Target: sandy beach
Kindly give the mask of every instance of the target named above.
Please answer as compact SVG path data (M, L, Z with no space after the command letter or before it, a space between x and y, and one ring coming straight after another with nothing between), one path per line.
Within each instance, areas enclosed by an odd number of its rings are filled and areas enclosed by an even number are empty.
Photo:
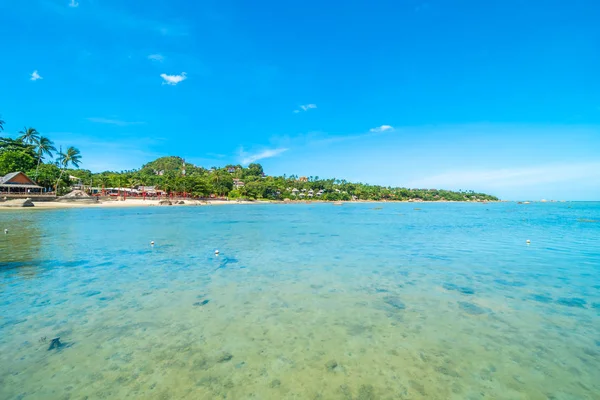
M239 200L234 200L230 201L226 200L183 200L185 204L177 204L180 200L173 200L171 205L161 205L159 200L128 199L126 200L116 200L100 201L96 203L77 202L41 201L33 201L35 207L3 207L0 202L0 210L19 210L54 209L87 208L115 208L138 207L155 207L153 206L163 207L200 206L237 205L262 204L306 204L306 201L289 201L291 202L258 200L253 201ZM344 202L342 203L371 203L375 204L398 203L412 203L416 206L420 203L463 203L463 202L447 201L437 201L433 202L425 201L416 202L396 201L383 201L360 200ZM326 201L310 201L311 204L326 203L334 204L334 202ZM484 202L479 202L479 204L487 204ZM474 202L464 202L465 203L476 203Z
M185 204L175 204L179 201L173 201L171 205L161 205L158 200L129 199L122 201L113 200L109 201L100 201L96 203L76 202L42 201L33 201L35 207L3 207L0 202L0 210L19 210L54 209L85 208L112 208L135 207L170 207L193 206L233 205L238 204L267 204L270 202L262 201L237 201L215 200L204 201L196 200L183 200Z

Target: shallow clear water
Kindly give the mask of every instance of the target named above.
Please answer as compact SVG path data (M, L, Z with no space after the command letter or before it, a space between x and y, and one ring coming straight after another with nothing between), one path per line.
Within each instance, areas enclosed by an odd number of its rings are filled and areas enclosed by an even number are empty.
M0 228L10 230L0 238L0 399L218 399L600 399L600 203L492 204L384 204L265 205L163 208L36 210L0 212ZM61 346L49 350L52 337L60 336Z

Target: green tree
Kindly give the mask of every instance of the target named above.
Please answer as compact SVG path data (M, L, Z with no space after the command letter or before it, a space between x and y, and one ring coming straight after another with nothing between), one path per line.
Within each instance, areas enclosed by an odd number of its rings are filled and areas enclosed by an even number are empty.
M35 179L37 179L39 166L44 156L52 157L54 151L56 153L56 149L54 146L52 141L45 137L41 136L36 146L36 150L38 160L37 161L37 165L35 175Z
M81 155L80 151L76 148L71 146L63 153L59 153L58 162L62 168L58 179L56 183L56 187L58 187L59 180L60 180L65 170L70 166L79 167L81 160Z
M59 179L60 173L60 169L56 165L52 164L42 164L37 166L35 171L38 175L36 180L37 184L43 187L48 188L52 188L55 184L55 182ZM27 174L31 176L34 171L29 171ZM63 181L60 182L65 185L69 183Z
M9 173L14 172L21 171L23 172L28 171L34 168L36 164L34 158L30 155L25 152L19 151L4 151L0 153L0 176L3 176Z
M5 122L6 121L2 120L1 114L0 116L0 132L4 131L4 128Z
M180 173L183 168L184 161L181 157L171 156L166 157L162 157L155 160L142 166L141 170L146 173L159 174L165 174L169 172L178 172Z
M219 195L227 195L233 188L233 179L230 174L225 171L221 170L216 170L211 174L210 178L212 186L212 192Z
M34 128L30 127L29 128L25 127L22 131L19 132L20 136L17 138L24 144L29 145L33 145L33 146L37 145L40 139L40 135L38 131Z
M35 159L36 158L36 154L33 147L34 146L23 144L23 142L17 139L6 138L4 137L0 137L0 153L7 151L14 151L26 153Z
M211 187L207 179L202 176L197 175L190 177L186 178L186 188L187 192L191 194L194 197L205 197L209 195Z
M101 186L103 190L108 187L109 187L111 182L110 177L107 173L102 173L94 178Z
M245 171L244 177L251 176L258 177L262 177L264 173L262 165L258 163L250 163Z

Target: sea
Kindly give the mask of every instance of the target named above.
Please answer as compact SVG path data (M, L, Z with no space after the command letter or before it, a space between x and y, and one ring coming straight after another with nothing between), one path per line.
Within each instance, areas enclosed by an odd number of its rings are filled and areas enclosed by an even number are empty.
M403 203L287 204L4 211L0 213L0 399L461 399L532 399L549 400L600 399L600 203L586 202L542 203Z

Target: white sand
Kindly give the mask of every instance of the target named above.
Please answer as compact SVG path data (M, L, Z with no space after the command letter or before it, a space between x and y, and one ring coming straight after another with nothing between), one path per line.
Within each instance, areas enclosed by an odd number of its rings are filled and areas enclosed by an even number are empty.
M85 208L110 208L133 207L151 207L153 206L168 207L159 205L159 200L128 199L121 201L114 200L106 201L101 201L97 203L73 202L62 202L54 201L50 202L44 201L34 201L34 207L11 207L2 207L0 202L0 210L24 210L47 209ZM206 201L192 200L184 200L186 204L176 204L174 200L172 206L208 206L217 205L240 204L267 204L270 202L260 201L239 201L213 200Z

